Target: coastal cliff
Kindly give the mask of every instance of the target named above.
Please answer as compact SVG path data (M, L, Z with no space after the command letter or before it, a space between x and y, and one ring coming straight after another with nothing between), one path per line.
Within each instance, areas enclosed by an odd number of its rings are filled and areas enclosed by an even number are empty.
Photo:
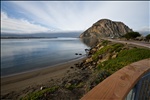
M80 38L89 37L93 37L91 38L98 37L119 37L129 32L130 32L134 31L131 29L126 25L122 22L110 21L112 20L106 19L102 19L100 20L95 23L89 28L80 35Z

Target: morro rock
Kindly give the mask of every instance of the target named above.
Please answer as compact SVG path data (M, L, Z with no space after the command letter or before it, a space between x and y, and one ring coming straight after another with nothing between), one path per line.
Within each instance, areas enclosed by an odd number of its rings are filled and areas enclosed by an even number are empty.
M129 32L130 32L134 31L131 29L126 25L122 22L110 21L112 20L106 19L102 19L100 20L92 25L92 26L80 35L80 38L89 37L93 37L91 38L98 37L119 37Z

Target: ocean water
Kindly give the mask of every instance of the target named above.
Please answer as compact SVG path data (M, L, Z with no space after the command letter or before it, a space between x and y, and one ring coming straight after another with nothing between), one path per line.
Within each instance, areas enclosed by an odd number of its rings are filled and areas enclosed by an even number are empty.
M1 39L1 76L5 76L15 74L33 70L50 66L65 62L71 60L79 58L86 54L85 51L85 49L90 48L84 44L79 38L50 38L48 39ZM75 55L75 53L80 53L83 55Z

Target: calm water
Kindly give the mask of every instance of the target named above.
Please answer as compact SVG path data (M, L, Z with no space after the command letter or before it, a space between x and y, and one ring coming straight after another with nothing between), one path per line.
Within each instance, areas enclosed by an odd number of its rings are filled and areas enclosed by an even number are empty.
M1 39L1 75L4 76L19 73L45 67L61 63L66 62L66 61L78 58L85 54L85 53L84 49L89 48L84 44L77 38L57 38L53 39ZM75 53L82 53L82 55L75 55Z

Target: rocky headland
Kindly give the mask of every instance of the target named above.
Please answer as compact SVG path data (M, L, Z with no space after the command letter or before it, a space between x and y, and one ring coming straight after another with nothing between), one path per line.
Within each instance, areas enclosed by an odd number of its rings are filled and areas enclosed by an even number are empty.
M122 22L110 21L112 20L106 19L102 19L100 20L95 23L89 28L80 35L80 38L84 38L91 37L89 38L102 37L119 37L126 34L126 33L134 31Z

